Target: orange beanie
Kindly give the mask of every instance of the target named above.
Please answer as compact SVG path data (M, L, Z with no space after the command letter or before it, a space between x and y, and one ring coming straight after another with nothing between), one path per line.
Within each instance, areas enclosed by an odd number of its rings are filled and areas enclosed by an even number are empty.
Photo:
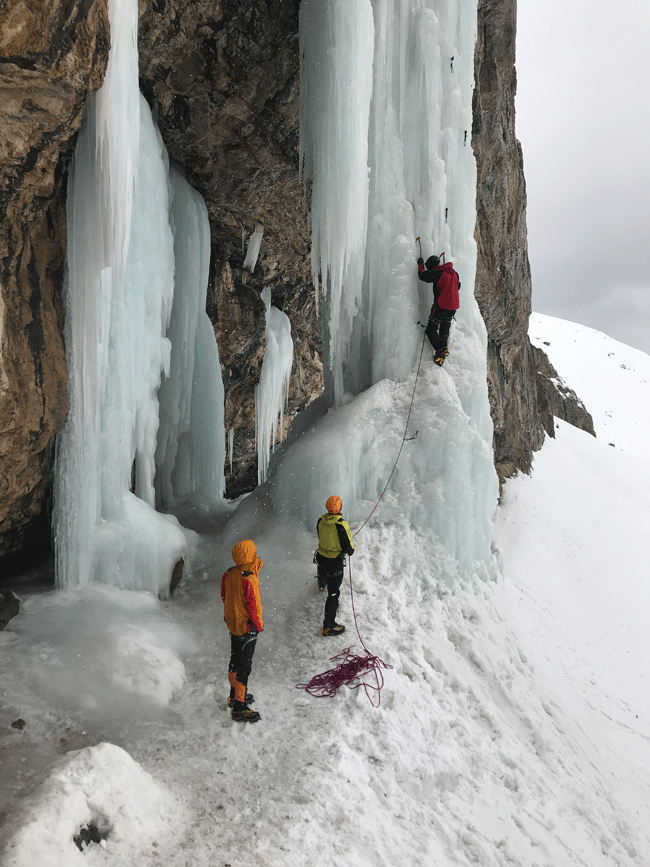
M240 566L254 563L256 559L257 555L256 547L252 540L244 540L237 543L232 550L232 556L235 563Z
M342 507L342 501L340 497L336 495L332 495L334 496L329 497L326 503L326 507L329 513L336 514L340 512Z

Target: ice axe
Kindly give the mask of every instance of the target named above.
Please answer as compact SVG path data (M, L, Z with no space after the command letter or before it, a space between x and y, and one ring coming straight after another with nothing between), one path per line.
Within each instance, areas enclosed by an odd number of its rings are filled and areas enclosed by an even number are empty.
M418 258L422 258L422 253L420 237L419 236L415 239L418 243L419 247L420 257Z

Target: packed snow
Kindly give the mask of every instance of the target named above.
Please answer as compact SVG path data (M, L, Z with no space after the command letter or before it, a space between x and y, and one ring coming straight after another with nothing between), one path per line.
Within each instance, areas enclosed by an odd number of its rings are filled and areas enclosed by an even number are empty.
M347 592L343 594L339 618L349 631L335 640L320 635L323 601L313 578L314 529L274 511L268 484L208 521L196 512L193 568L172 601L161 602L148 594L96 587L57 592L24 579L15 584L23 610L0 635L3 702L0 712L3 867L84 863L111 865L261 864L270 865L487 865L625 867L650 863L650 694L646 685L650 599L644 538L650 515L650 466L646 458L558 422L556 434L535 457L532 475L508 480L495 518L500 578L449 581L430 536L401 513L400 500L387 494L372 520L357 537L351 572L359 630L369 648L391 666L376 710L362 691L342 688L334 699L313 699L294 686L331 667L330 657L348 645L360 650ZM650 434L644 412L650 387L650 357L581 326L534 315L530 332L549 352L564 380L578 391L582 369L596 372L590 384L595 427L623 443L630 419L641 418L640 433ZM221 572L230 565L229 547L242 537L253 538L265 563L261 576L265 621L249 685L263 719L255 725L235 725L226 710L228 641L219 594ZM88 821L97 822L106 839L88 845L82 858L71 837ZM425 377L447 377L425 357Z
M647 355L615 340L599 331L540 314L533 314L530 321L530 340L547 354L559 373L570 366L572 379L569 385L580 397L594 417L595 430L597 437L630 454L643 459L648 458L648 445L647 432L650 425L650 403L648 399L648 385L650 378L647 368ZM616 419L611 404L613 394L620 385L621 370L630 372L625 377L625 403L616 407Z

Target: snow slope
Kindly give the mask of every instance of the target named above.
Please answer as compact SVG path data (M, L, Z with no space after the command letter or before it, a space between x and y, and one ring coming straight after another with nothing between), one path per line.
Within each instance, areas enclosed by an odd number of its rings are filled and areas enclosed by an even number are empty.
M541 314L532 314L529 331L531 341L545 351L560 374L581 398L593 416L597 437L628 453L647 460L648 455L648 431L650 427L650 401L647 396L650 385L650 367L647 354L617 341L597 330Z
M351 565L359 627L365 644L390 665L378 709L361 690L342 689L333 699L313 699L294 686L330 667L330 656L357 641L348 594L344 593L339 618L350 631L335 640L319 635L323 601L313 579L314 533L275 512L267 485L208 522L194 519L192 574L173 601L161 603L144 594L97 587L57 593L22 582L23 610L0 636L2 699L0 711L0 815L6 813L0 836L3 867L84 863L94 865L330 865L455 865L548 867L650 864L650 702L646 681L650 587L643 533L650 515L650 464L637 446L650 431L647 416L650 357L582 327L535 315L530 327L567 383L582 396L604 438L597 439L562 424L535 459L532 476L509 480L496 516L496 541L500 579L451 581L425 533L398 512L399 501L386 496L392 522L382 522L381 512L360 532ZM252 727L233 724L226 710L228 639L220 608L219 580L234 542L250 535L265 562L261 577L266 628L260 639L250 684L263 720ZM68 837L90 817L104 830L107 840L80 853ZM427 368L423 376L454 376L453 362L447 372ZM22 730L9 725L19 717L26 721Z

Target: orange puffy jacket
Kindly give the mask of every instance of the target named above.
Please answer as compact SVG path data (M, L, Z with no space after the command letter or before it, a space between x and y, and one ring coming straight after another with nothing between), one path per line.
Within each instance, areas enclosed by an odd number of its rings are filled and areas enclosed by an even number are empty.
M263 563L257 556L256 548L252 540L245 540L235 545L231 552L236 565L227 570L222 577L221 588L221 597L224 604L224 619L231 633L235 635L242 635L252 631L260 632L264 629L258 576Z

